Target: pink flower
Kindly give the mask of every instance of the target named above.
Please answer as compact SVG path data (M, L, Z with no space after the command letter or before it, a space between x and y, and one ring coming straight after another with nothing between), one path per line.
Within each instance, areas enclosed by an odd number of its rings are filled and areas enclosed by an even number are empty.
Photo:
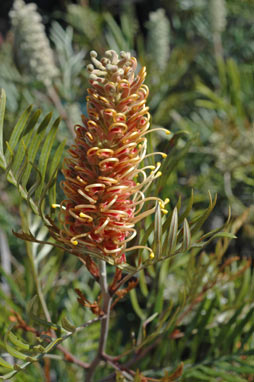
M65 158L63 172L65 179L62 185L67 199L62 202L60 214L62 225L60 232L60 240L70 246L81 246L113 257L118 261L125 261L125 252L131 249L126 246L136 235L135 224L142 219L155 211L155 206L147 211L143 209L144 203L149 200L159 201L162 211L166 212L163 201L155 197L145 198L144 193L154 179L160 176L160 162L155 166L146 166L140 169L140 164L145 160L147 143L146 137L149 127L150 116L146 102L149 91L147 86L143 84L147 72L144 67L135 75L137 64L136 59L126 52L121 52L119 57L115 51L109 50L99 62L96 52L91 51L91 60L93 64L88 65L91 86L88 90L87 105L88 118L82 115L83 126L77 125L75 144L69 150L70 157ZM165 153L156 153L165 157ZM138 184L135 179L140 179Z

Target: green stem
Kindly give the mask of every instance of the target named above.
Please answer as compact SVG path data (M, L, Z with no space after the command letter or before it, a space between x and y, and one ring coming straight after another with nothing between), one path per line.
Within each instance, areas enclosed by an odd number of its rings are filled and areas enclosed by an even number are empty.
M31 242L26 242L27 252L30 261L31 267L31 269L35 283L35 285L38 297L45 317L48 322L51 322L51 318L47 306L42 290L37 270L34 259L33 251ZM20 213L22 221L22 228L24 232L27 232L28 228L28 222L22 210L23 209L20 209Z
M50 314L47 307L46 301L45 301L41 286L35 264L34 263L34 257L32 252L31 243L28 243L27 242L28 254L29 257L32 270L33 277L35 282L35 285L37 293L43 312L45 317L48 322L51 322L51 319ZM28 248L29 247L30 245L30 248Z
M108 330L109 326L110 312L112 299L109 293L108 288L107 279L106 262L102 260L99 261L100 279L100 284L101 288L103 305L102 308L104 312L105 316L101 321L101 327L99 344L96 356L95 357L88 370L85 381L88 382L93 382L93 376L97 367L99 363L104 357L103 357L105 350L106 345L108 336Z

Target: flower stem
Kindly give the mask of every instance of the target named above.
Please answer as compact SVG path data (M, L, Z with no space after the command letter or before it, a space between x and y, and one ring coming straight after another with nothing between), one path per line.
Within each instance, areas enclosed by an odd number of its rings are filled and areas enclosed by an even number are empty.
M103 356L107 342L110 313L112 299L109 293L108 288L107 277L106 262L100 259L99 263L100 279L100 283L102 295L103 306L102 308L104 312L105 317L101 321L101 327L99 344L97 353L88 370L85 381L87 382L91 382L96 369L99 363L103 358Z

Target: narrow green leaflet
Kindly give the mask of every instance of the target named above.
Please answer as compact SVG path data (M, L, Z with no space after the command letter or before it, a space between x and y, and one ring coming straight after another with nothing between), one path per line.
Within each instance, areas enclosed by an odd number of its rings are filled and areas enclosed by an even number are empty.
M162 231L161 226L162 228L161 217L161 211L158 201L156 204L155 216L154 229L154 246L155 260L159 259L161 256L162 249L161 246L161 241Z
M38 124L39 118L41 114L41 110L37 110L32 113L32 106L29 106L20 117L12 131L9 139L6 143L6 148L4 154L3 141L3 125L6 97L2 90L0 102L0 165L5 171L8 181L14 185L19 191L21 195L27 202L35 214L40 215L44 217L43 209L45 205L44 200L46 197L46 192L51 200L55 201L56 197L55 183L58 169L65 143L63 141L57 148L53 159L49 166L49 160L57 130L61 119L57 118L49 130L45 140L45 136L52 117L52 113L47 114L42 121ZM29 189L26 188L29 183Z
M17 346L17 348L25 350L29 350L30 349L30 345L26 343L25 343L22 341L11 332L9 332L8 337L9 340L16 346Z
M215 206L217 198L217 196L215 196L214 201L209 191L209 206L201 216L197 218L194 224L191 229L191 231L192 235L193 235L198 232L211 213Z
M69 332L75 332L76 328L66 317L65 315L61 320L61 324L63 328Z
M173 211L171 222L169 230L168 239L168 252L167 250L168 255L174 253L176 247L177 241L178 223L178 212L176 206Z
M28 356L28 355L21 352L17 350L13 347L11 346L6 342L5 344L7 352L14 357L21 360L26 361Z
M40 110L36 110L31 117L25 129L24 133L20 142L18 146L18 148L15 154L15 158L12 165L12 171L16 178L17 177L17 173L21 165L29 146L33 146L33 141L31 142L32 137L34 132L34 129L37 123L40 116L41 112Z
M46 132L48 126L52 117L52 113L48 113L45 117L42 122L41 122L35 135L33 138L33 140L32 144L28 147L27 154L27 159L28 163L22 178L22 183L21 183L24 188L26 187L27 183L33 167L32 164L34 162L42 140L44 139Z
M41 177L41 181L40 179L41 184L35 194L35 198L36 200L40 199L41 194L43 189L44 179L45 181L47 167L51 151L54 141L58 127L60 123L60 118L57 118L54 123L50 130L49 134L48 134L46 139L44 142L41 152L38 167L39 172L40 170Z
M56 339L46 347L45 348L45 353L47 353L52 350L53 350L55 346L59 343L63 341L63 338L58 338Z
M133 308L136 313L142 321L146 319L145 314L142 310L138 302L136 291L137 290L133 289L130 292L130 297L132 305Z
M19 119L13 130L9 140L9 145L12 151L13 151L18 143L21 136L23 132L27 125L27 122L31 114L32 110L32 106L29 106L23 113ZM10 154L9 150L6 150L5 155L7 164L9 162L10 158Z
M13 366L2 358L1 356L0 359L0 366L2 366L8 369L9 369L13 370Z
M54 183L53 181L53 186L50 187L49 192L49 201L50 205L54 203L56 203L56 188L55 179L57 172L61 159L63 152L65 147L66 141L63 141L58 147L55 153L54 154L54 161L52 161L49 171L49 175L50 179L53 175L54 179L53 177Z
M0 166L3 168L7 167L6 166L6 161L4 156L3 143L3 128L5 111L6 101L6 95L4 89L1 89L0 102Z
M185 252L189 249L191 242L191 233L187 219L185 217L184 221L183 230L183 243L182 248L183 252Z
M104 18L110 29L118 46L118 48L124 50L128 49L126 41L124 37L120 28L113 17L109 12L108 12L104 14Z
M25 307L25 301L18 287L15 283L12 277L6 273L2 267L1 265L0 268L0 273L5 279L13 293L15 297L15 298L22 307Z

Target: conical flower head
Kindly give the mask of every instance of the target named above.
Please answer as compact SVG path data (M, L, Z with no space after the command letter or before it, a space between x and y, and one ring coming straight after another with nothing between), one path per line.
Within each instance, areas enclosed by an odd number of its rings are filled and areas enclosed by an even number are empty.
M42 82L47 86L51 85L53 80L58 74L58 70L54 62L53 52L50 46L40 14L38 13L36 3L31 3L27 4L22 0L15 0L12 8L9 14L14 34L14 50L17 62L22 71L32 75L37 80Z
M148 51L153 61L160 70L164 70L167 66L170 55L170 23L167 17L164 9L160 8L155 11L149 13L149 20L146 25L147 25L148 33L147 45Z
M112 50L106 52L105 56L99 62L96 52L92 51L91 56L92 64L88 65L91 86L88 90L87 105L87 111L88 117L82 116L84 126L77 125L75 144L69 149L70 157L65 159L63 173L65 177L63 184L63 189L67 199L61 203L61 215L64 228L60 232L60 240L71 246L80 246L97 251L108 256L112 256L119 261L123 261L127 245L136 234L135 225L137 221L154 212L155 207L143 212L143 205L148 200L158 200L163 210L163 202L157 198L145 198L144 192L153 180L160 175L159 169L160 163L155 166L146 166L140 169L140 165L147 156L146 152L147 142L145 136L149 127L150 116L146 102L148 94L148 87L143 84L146 74L145 68L141 69L138 75L134 75L137 64L136 59L126 52L121 52L120 57ZM137 184L135 179L143 179ZM150 174L145 173L148 169Z

